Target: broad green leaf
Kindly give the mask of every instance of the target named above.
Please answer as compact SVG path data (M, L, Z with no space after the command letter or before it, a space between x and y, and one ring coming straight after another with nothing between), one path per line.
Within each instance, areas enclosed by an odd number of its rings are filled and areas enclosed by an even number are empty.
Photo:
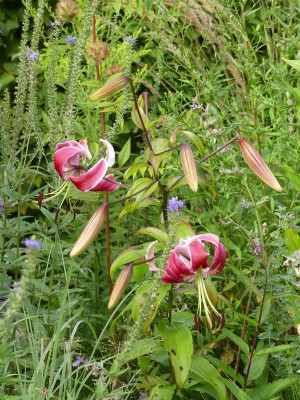
M237 268L231 265L229 267L234 273L237 277L240 282L241 282L247 287L251 290L261 299L262 296L259 290L255 284L249 279L247 275Z
M274 395L283 390L295 384L299 385L299 378L297 377L295 378L289 378L281 379L275 382L262 385L261 385L249 392L249 396L251 400L271 400Z
M155 239L161 242L162 243L166 243L168 237L167 233L162 230L158 228L152 227L148 227L138 230L133 236L141 234L153 236L152 237Z
M131 152L131 138L129 138L120 152L118 158L118 162L121 167L127 162L130 156Z
M284 163L283 165L287 176L289 180L292 184L295 189L299 192L300 192L300 175L292 168L286 164Z
M185 325L185 326L189 327L194 326L194 314L189 312L184 311L180 311L173 314L172 315L172 323Z
M176 388L176 385L168 386L157 385L157 386L153 388L150 394L149 399L150 400L172 400L174 392Z
M192 132L186 131L181 132L193 142L193 143L197 148L201 156L205 155L204 154L204 146L201 139L200 140L199 136Z
M292 67L298 71L300 71L300 60L291 60L284 58L281 59L284 61Z
M289 254L291 254L296 251L300 249L300 237L298 233L294 229L290 228L289 228L285 230L284 235L284 236L286 240L285 244L289 252Z
M244 353L249 354L249 349L248 345L244 342L245 341L229 330L225 328L224 328L221 334L217 339L218 341L228 338L236 344Z
M133 359L135 359L146 354L148 354L153 351L152 350L153 346L155 346L155 344L152 339L143 339L133 342L133 343L130 349L126 355L126 359L125 357L124 362L125 363Z
M110 271L112 280L115 272L120 266L125 265L136 260L143 261L146 250L142 249L138 246L134 246L124 251L116 257L116 258L111 265L111 269Z
M140 163L135 164L129 167L125 172L123 177L125 184L129 178L137 172L141 170L143 168L153 168L144 163L140 162Z
M287 344L285 345L280 345L267 348L265 348L256 352L256 357L269 354L272 354L284 351L292 350L298 348L299 348L299 344Z
M133 106L131 114L131 117L133 122L138 128L143 129L143 125L142 124L135 106ZM145 126L146 127L150 122L149 118L146 115L142 108L139 106L138 108L144 124Z
M168 140L164 138L157 138L152 141L152 144L153 152L148 148L146 149L145 154L146 158L151 164L156 173L160 165L163 160L169 157L169 153L166 153L156 156L153 153L157 154L167 149L168 147Z
M185 326L178 324L172 324L161 321L158 326L159 331L163 339L164 345L169 355L173 370L177 386L180 388L182 387L188 375L191 363L191 359L193 352L193 344L192 335L189 329Z
M141 284L143 281L145 273L148 271L149 267L150 266L146 263L142 263L144 264L135 265L133 268L133 274L137 282L137 283Z
M260 377L264 370L268 357L268 355L261 355L263 356L255 357L252 360L248 378L249 381L258 379ZM247 364L245 369L249 368Z
M294 88L290 87L290 89L294 95L295 98L296 112L297 110L296 115L298 119L300 116L300 89L298 88Z
M216 400L226 400L226 389L224 383L220 379L220 375L216 368L211 364L205 358L198 355L194 355L192 359L191 367L191 371L200 377L200 379L208 383L216 392L218 396Z
M196 234L189 223L185 222L186 221L179 220L177 224L177 226L176 237L178 241L181 239L186 239L195 235Z

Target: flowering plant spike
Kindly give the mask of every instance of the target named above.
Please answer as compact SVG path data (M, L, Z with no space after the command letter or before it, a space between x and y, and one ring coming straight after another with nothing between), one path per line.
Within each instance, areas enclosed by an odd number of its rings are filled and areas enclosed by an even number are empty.
M250 169L264 182L275 190L281 192L282 189L279 183L260 155L250 142L243 137L242 136L238 142L244 158Z
M111 144L105 140L101 140L107 147L106 157L101 159L89 170L79 164L80 156L84 165L86 158L91 159L91 155L86 142L84 140L79 143L73 139L64 143L58 143L54 155L54 165L62 179L69 180L80 190L84 192L89 191L115 191L119 186L116 181L113 174L105 175L108 168L114 164L115 160L115 153ZM105 178L109 179L111 181L104 180ZM113 181L117 183L110 182Z

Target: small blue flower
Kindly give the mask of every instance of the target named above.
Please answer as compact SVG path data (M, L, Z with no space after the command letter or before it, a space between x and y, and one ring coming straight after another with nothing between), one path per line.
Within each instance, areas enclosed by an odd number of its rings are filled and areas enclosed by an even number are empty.
M126 41L132 43L136 43L137 41L137 39L133 37L126 36L125 39Z
M27 56L30 61L37 60L38 60L39 57L39 53L34 51L32 51L29 49L27 49Z
M169 201L168 210L173 212L177 212L181 209L184 208L184 204L182 200L178 200L178 202L175 197L172 197Z
M23 245L24 244L26 248L41 248L41 244L40 240L36 240L27 238L23 241Z
M197 109L197 105L193 104L191 104L190 107L191 110L196 110Z
M13 283L14 285L13 290L17 292L18 292L19 288L19 282L18 281L14 281Z
M140 400L146 398L150 397L147 395L149 394L144 393L137 399Z
M73 37L72 38L69 34L65 39L68 43L73 44L77 41L77 37L75 36Z
M0 200L0 216L1 216L3 209L3 203L1 198Z
M85 360L83 358L76 356L76 359L72 364L73 367L76 367L82 363L85 363Z
M54 20L56 21L52 21L50 24L53 29L56 25L57 26L61 25L62 21L58 21Z

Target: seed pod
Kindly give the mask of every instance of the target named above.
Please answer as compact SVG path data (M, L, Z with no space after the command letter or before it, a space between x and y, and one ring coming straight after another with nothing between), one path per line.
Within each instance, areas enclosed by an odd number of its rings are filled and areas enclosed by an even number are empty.
M55 11L56 19L60 21L69 21L79 16L80 10L79 6L75 0L61 0L57 3Z
M88 48L87 53L89 58L93 60L95 63L100 64L103 60L107 59L110 53L109 48L107 43L97 40L94 42L92 42Z
M111 66L106 68L105 71L106 76L109 77L118 73L121 73L124 69L121 65L113 64Z
M124 268L119 275L116 281L114 286L109 300L108 307L110 309L114 308L116 306L129 283L132 276L133 268L132 264L130 264L130 265Z
M70 254L70 258L76 256L82 253L96 237L100 230L105 219L105 215L107 207L107 204L104 204L96 210L90 219L81 233L74 246Z
M129 81L130 77L126 75L122 75L113 79L107 83L90 96L90 100L100 100L112 95L120 90L124 88Z
M283 191L279 183L260 155L248 140L243 137L242 136L238 142L244 158L249 167L261 180L274 189L280 192Z
M195 192L197 192L198 186L198 179L196 166L193 153L190 147L187 143L183 143L180 150L180 159L184 174L191 189Z

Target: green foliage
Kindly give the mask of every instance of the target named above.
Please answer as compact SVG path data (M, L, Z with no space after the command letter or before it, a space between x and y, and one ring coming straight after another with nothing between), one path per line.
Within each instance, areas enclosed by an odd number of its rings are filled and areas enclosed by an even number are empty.
M296 1L187 1L79 1L80 13L75 18L54 26L56 1L0 1L0 92L0 124L1 144L0 167L0 399L138 399L144 392L153 400L200 399L299 399L299 348L300 304L298 279L300 267L299 210L299 6ZM165 286L161 280L170 252L181 240L208 232L218 235L228 252L224 271L206 281L205 287L218 314L211 314L211 325L197 306L198 295L193 282ZM102 137L111 142L117 154L116 161L107 174L113 173L121 187L107 196L100 192L82 192L69 182L64 183L53 166L53 156L57 143L68 140L87 141L92 157L86 164L89 170L104 154ZM259 152L282 186L283 192L276 192L261 182L247 166L235 140L218 152L233 136L245 136ZM69 257L71 249L95 209L109 201L109 223L83 254L73 259ZM122 269L133 263L133 276L120 302L112 312L107 309L111 286ZM198 193L191 192L180 162L180 147L185 142L191 148L197 165ZM100 102L90 101L89 96L109 80L124 73L133 79L123 89ZM109 52L97 67L89 55L94 13L96 39L109 45ZM184 207L178 214L167 211L171 197L184 200ZM147 250L152 240L157 242L153 249L153 262L159 270L156 274L149 270ZM24 248L24 238L39 239L43 246L35 252ZM205 243L211 264L213 249ZM67 35L77 38L74 44L66 42ZM30 52L39 53L30 60Z

